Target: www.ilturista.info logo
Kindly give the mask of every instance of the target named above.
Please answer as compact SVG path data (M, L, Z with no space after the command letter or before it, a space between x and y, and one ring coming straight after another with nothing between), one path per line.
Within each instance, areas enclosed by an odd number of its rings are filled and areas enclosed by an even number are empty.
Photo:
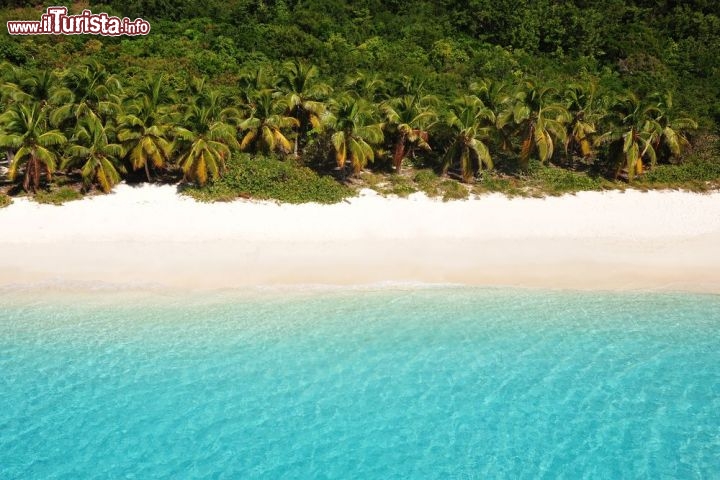
M140 18L133 20L111 16L105 13L95 14L86 9L80 15L67 15L67 7L48 7L46 13L42 15L40 21L7 21L8 33L12 35L64 35L87 34L110 36L130 35L128 36L147 35L150 31L150 23Z

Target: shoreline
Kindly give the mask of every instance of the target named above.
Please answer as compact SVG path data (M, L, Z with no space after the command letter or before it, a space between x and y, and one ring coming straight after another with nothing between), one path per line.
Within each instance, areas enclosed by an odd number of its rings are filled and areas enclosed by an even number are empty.
M560 197L511 199L498 195L445 203L416 194L407 199L383 198L369 192L337 205L292 205L240 200L229 203L203 204L177 194L173 186L120 186L115 193L76 201L62 206L39 205L25 199L0 210L1 244L0 286L68 285L156 285L161 288L200 291L262 287L298 287L313 285L346 287L391 284L415 284L554 289L588 291L664 291L720 294L720 195L679 192L586 192Z

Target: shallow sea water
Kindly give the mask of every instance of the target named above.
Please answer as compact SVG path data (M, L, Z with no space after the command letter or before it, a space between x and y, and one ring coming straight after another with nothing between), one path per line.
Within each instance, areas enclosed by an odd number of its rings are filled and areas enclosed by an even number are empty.
M201 294L109 292L52 294L17 290L0 291L0 479L157 478L419 478L720 478L720 296L646 293L589 293L444 287L426 288L379 287L360 289L265 290Z

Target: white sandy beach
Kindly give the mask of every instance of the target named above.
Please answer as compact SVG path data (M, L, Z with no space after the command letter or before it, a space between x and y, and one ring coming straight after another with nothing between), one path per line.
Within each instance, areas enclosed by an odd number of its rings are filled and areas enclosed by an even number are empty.
M354 285L390 282L454 283L474 285L596 289L678 290L720 293L720 193L700 194L681 192L590 192L540 199L509 199L501 195L489 195L467 201L441 202L416 193L407 199L383 198L370 191L338 205L280 205L268 202L237 201L230 203L203 204L177 194L174 186L118 186L113 194L84 199L60 206L40 205L22 198L0 211L0 286L57 283L154 285L198 289L233 288L254 285L300 285L309 284Z

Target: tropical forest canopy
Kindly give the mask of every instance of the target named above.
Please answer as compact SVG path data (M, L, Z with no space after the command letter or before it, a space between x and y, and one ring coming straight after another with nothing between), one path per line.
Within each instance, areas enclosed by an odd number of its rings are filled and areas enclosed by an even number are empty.
M720 119L720 9L715 1L525 0L350 1L322 0L108 0L103 5L62 2L74 13L84 9L151 21L152 31L145 37L52 36L0 37L3 85L0 146L19 158L10 174L25 179L25 189L32 189L49 170L76 169L90 182L107 189L128 171L150 178L175 166L188 181L204 184L223 175L226 162L237 152L296 158L320 170L333 162L346 174L357 173L370 165L396 172L409 160L439 172L456 170L461 180L472 181L483 169L527 170L533 160L573 169L578 164L593 165L612 178L622 172L630 180L650 165L681 162L694 142L713 137ZM38 19L45 6L32 0L5 0L0 21Z

